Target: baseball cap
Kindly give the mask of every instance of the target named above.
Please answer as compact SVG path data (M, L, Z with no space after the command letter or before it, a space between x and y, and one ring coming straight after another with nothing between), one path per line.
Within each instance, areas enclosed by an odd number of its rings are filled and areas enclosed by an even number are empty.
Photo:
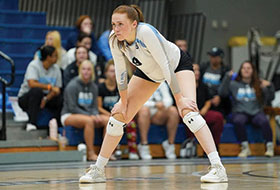
M221 48L217 47L213 47L210 51L207 52L208 55L213 56L219 56L223 58L224 56L224 52Z

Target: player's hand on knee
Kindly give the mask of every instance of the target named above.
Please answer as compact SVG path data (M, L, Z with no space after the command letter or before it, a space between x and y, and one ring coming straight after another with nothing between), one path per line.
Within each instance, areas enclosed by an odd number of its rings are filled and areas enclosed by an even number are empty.
M184 116L183 111L185 110L189 110L195 112L199 112L199 110L198 110L196 102L190 99L183 97L177 102L176 102L179 113L182 118Z
M127 115L126 117L127 113L126 115L127 108L127 104L124 104L120 101L118 101L114 106L111 112L112 115L118 114L122 114L124 118L125 121L127 118L126 119Z

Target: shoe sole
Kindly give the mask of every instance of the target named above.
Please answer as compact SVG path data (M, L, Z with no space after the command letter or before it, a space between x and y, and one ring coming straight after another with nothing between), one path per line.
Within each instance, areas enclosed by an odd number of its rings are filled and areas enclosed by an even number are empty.
M107 181L103 179L99 179L99 180L92 181L80 180L79 179L79 183L87 184L94 183L104 183Z
M216 180L207 180L203 179L205 180L201 179L201 182L208 183L215 183L224 182L228 182L228 178L222 178L224 179Z

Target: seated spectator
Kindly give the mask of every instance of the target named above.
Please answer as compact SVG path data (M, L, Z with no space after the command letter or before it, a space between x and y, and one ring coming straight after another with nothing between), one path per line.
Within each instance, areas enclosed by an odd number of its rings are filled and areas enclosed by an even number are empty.
M101 52L101 53L105 59L107 61L108 61L113 58L112 57L112 56L109 45L109 36L111 31L109 30L107 30L103 32L99 38L97 42L97 44Z
M177 39L176 38L175 43L182 51L187 52L188 51L188 47L187 42L185 39Z
M29 120L26 126L27 131L38 129L36 125L38 114L41 109L46 108L50 109L55 116L56 119L59 119L62 103L62 99L60 95L60 89L62 86L62 80L61 73L59 67L55 64L57 61L57 53L56 49L52 46L44 46L40 48L40 55L39 59L31 61L28 66L25 74L23 83L19 91L18 98L19 106L25 111L26 111L29 117Z
M106 77L106 78L104 82L99 84L98 106L100 114L103 114L109 116L111 115L111 110L118 101L120 97L118 92L116 80L114 64L113 60L111 60L107 62L104 72ZM129 152L129 159L139 159L138 154L137 156L136 137L137 137L136 130L136 125L135 121L132 121L127 124L126 129L127 137Z
M197 99L197 103L200 113L204 118L206 121L207 125L208 125L214 139L215 144L217 149L218 149L218 145L220 144L220 141L223 130L224 125L223 116L220 112L212 110L210 110L211 104L211 102L207 87L201 82L200 77L200 69L198 64L193 64L194 74L195 72ZM190 134L192 134L193 135L194 134L190 132Z
M138 115L137 121L140 133L141 142L138 146L139 155L143 159L148 159L146 160L152 159L149 148L148 143L148 132L151 124L162 125L166 125L168 134L168 140L165 140L162 144L165 154L166 158L171 159L176 159L175 148L174 144L176 133L180 119L179 114L176 107L171 104L173 104L173 100L169 91L169 89L166 83L161 83L159 87L151 97L144 105L139 111L137 115Z
M98 90L97 86L94 82L94 72L93 65L90 61L86 60L81 63L79 67L79 75L72 79L66 87L64 93L64 99L63 108L61 114L61 122L63 126L71 126L84 129L84 137L87 148L87 160L93 161L97 159L97 156L94 150L93 144L94 142L94 127L105 127L110 117L103 114L100 115L98 111L98 104L97 102Z
M76 60L75 56L76 48L77 47L79 46L83 46L87 48L89 51L89 59L95 66L97 61L97 56L90 50L92 45L91 43L91 39L90 35L84 33L80 33L79 37L78 38L76 46L68 50L66 55L67 55L68 60L68 64L70 64Z
M67 50L68 50L76 46L76 43L78 39L79 34L83 32L91 36L92 42L91 40L92 45L90 50L96 54L97 56L101 56L101 53L97 45L97 44L93 30L93 23L91 19L88 15L81 15L76 22L76 30L71 33L70 34L67 40L66 49Z
M251 123L255 127L261 128L266 144L266 150L265 155L270 157L274 156L274 149L272 141L272 133L269 122L266 116L263 111L263 106L268 103L274 99L274 88L269 81L259 79L255 66L249 61L246 61L242 63L237 76L235 80L231 80L232 72L228 72L219 88L219 94L224 97L228 96L232 96L232 122L234 125L236 134L238 139L241 143L241 151L238 156L241 157L248 157L251 153L248 143L246 131L246 124Z
M79 66L84 60L88 60L89 57L88 50L86 47L82 46L78 46L76 49L75 54L76 59L71 64L67 66L63 73L63 85L65 88L70 81L70 80L77 76L78 76L78 70Z
M45 39L45 43L44 45L52 46L56 48L57 53L58 57L56 64L62 69L64 70L68 64L68 62L66 54L66 50L62 47L61 42L61 36L59 32L54 30L55 31L51 31L47 32ZM39 59L38 56L39 58L40 51L36 51L34 58L35 59Z
M218 93L218 89L220 85L225 73L231 69L223 62L224 55L224 51L220 48L216 47L214 47L208 52L209 58L210 60L207 62L202 64L200 70L202 81L208 88L209 93L211 97L211 110L219 111L220 112L225 116L230 113L231 110L229 98L225 97L221 98Z

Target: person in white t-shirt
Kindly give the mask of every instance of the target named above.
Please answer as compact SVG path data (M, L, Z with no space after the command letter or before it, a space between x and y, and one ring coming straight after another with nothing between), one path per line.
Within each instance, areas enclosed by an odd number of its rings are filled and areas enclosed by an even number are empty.
M179 113L185 123L195 135L210 160L211 166L210 171L205 175L201 177L201 182L224 182L228 181L225 168L222 164L214 143L211 133L204 119L199 113L196 102L196 89L195 78L192 66L190 55L182 51L174 44L168 41L152 26L143 22L143 14L137 5L121 5L114 10L112 16L112 26L113 30L110 35L109 42L115 64L117 84L120 96L120 100L115 105L111 113L112 115L109 120L105 137L96 163L87 170L87 173L80 177L79 183L88 183L105 182L106 180L104 169L113 151L117 146L123 135L123 128L136 114L144 104L153 94L162 82L167 81L174 96ZM135 66L136 70L133 75L128 84L126 62L127 60Z

